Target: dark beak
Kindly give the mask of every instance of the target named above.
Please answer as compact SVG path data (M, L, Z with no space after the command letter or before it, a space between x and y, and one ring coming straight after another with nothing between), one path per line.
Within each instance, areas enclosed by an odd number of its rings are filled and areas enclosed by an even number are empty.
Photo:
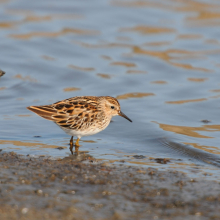
M119 115L123 117L129 121L132 122L132 120L128 118L125 114L120 111L119 110L118 115Z

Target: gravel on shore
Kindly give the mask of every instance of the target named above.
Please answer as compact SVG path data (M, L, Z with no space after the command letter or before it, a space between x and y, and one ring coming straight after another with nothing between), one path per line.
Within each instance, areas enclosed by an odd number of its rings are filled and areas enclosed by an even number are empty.
M206 179L193 179L188 177L184 174L174 170L166 171L159 171L153 168L134 167L130 167L126 165L116 165L105 163L94 163L93 158L80 156L80 159L77 160L72 156L57 160L53 160L43 157L36 158L19 155L13 152L10 153L0 152L0 218L5 220L24 219L60 219L108 219L112 220L127 219L148 219L157 220L161 219L190 220L215 220L220 219L220 183L216 181L210 181Z

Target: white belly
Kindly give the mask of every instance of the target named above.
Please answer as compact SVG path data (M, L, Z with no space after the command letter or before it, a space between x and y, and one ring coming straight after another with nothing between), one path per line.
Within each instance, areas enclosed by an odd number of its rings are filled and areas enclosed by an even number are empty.
M98 133L103 130L109 125L110 121L110 119L101 129L97 127L92 127L88 128L85 130L80 130L76 131L78 130L64 128L60 126L59 126L64 132L65 130L65 133L71 136L77 136L75 137L80 138L84 136L88 136L93 135L97 133Z
M61 126L62 130L64 130L66 134L73 136L77 136L75 137L80 138L84 136L88 136L93 135L103 130L104 129L97 129L99 128L91 130L79 131L68 129L62 128Z

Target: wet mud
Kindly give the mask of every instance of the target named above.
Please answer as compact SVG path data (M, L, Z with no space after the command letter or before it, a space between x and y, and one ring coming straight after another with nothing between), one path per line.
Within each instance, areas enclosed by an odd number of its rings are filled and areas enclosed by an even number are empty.
M111 0L107 1L95 0L90 4L84 1L28 1L22 0L12 1L1 1L0 40L1 49L0 84L0 169L0 219L124 219L171 220L194 219L206 220L220 219L219 208L220 192L219 188L220 176L220 123L219 110L220 88L219 60L220 52L219 30L220 2L212 0L183 0L133 1ZM132 124L116 116L107 129L93 136L83 137L80 142L82 152L77 155L69 155L69 137L55 125L29 112L25 107L33 105L46 105L71 97L84 95L111 96L118 98L123 111L133 120Z
M52 160L44 156L38 157L22 156L13 152L9 153L1 151L0 156L0 213L1 219L81 219L173 219L179 220L184 219L220 219L220 212L219 205L220 195L219 186L220 182L203 179L193 179L180 172L174 170L160 171L154 168L149 168L120 165L115 165L107 163L99 163L94 158L81 154L76 157L72 156L57 160Z

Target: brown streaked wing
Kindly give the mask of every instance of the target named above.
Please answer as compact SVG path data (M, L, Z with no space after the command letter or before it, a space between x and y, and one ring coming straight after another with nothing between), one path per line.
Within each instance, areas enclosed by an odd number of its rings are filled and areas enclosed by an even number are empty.
M97 97L91 96L82 96L80 97L75 97L71 98L61 101L55 103L51 105L37 106L31 106L26 108L30 110L42 117L48 120L54 121L56 123L60 126L66 128L74 128L76 129L80 127L80 125L84 122L85 118L81 116L86 115L86 120L86 121L90 121L90 117L88 116L92 115L97 114L98 110L97 101ZM71 126L75 124L76 126Z
M92 97L90 101L90 96L81 96L83 97L75 97L64 100L53 104L53 108L57 110L57 112L62 114L64 113L68 115L69 116L79 116L77 115L84 113L82 112L89 113L90 113L94 111L98 111L97 106L98 108L97 102L94 101L96 97L91 96Z
M69 128L72 129L79 130L84 127L89 127L91 123L91 115L97 115L98 110L97 107L89 103L80 101L82 102L78 102L76 106L80 106L76 108L75 109L73 105L72 109L71 107L72 111L69 115L68 119L67 119L66 123L59 121L55 122L60 126L63 127L63 124L66 128L68 124L69 126ZM65 111L68 112L69 112L70 109L69 109Z
M57 113L58 112L54 109L53 108L51 105L46 105L44 106L31 106L27 107L28 110L32 111L38 115L48 120L54 121L53 120L52 115Z

